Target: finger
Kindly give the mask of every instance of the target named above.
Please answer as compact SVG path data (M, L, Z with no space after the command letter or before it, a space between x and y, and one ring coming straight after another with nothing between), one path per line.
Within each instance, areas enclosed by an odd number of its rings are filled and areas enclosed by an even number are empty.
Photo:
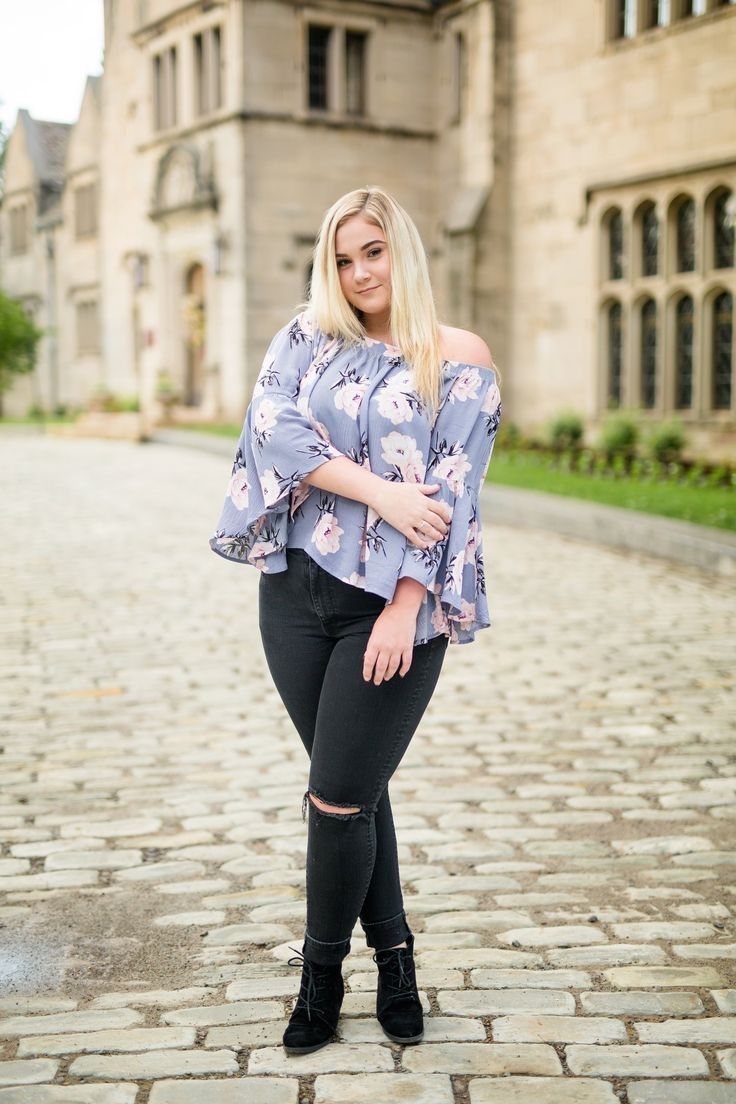
M375 667L374 685L379 685L383 680L388 663L388 655L382 651L378 656Z
M376 650L369 645L364 654L363 669L363 677L365 681L370 681L376 656Z
M430 520L433 524L448 527L452 516L452 510L445 502L430 502L429 505L434 512L434 516Z
M408 539L417 547L421 549L427 548L433 543L433 539L428 539L425 533L419 531L416 527L412 527L408 535Z
M400 671L399 670L400 677L404 677L410 668L413 656L413 648L406 648L402 654L402 663Z
M392 655L387 666L384 681L387 681L392 678L399 666L402 656L401 652Z

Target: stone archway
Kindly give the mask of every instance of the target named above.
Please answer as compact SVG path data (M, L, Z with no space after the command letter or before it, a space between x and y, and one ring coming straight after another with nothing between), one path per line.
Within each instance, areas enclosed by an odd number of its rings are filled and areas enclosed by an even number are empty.
M205 273L203 265L197 262L191 265L185 276L182 310L185 349L183 403L188 406L200 406L204 396L204 357L206 333Z

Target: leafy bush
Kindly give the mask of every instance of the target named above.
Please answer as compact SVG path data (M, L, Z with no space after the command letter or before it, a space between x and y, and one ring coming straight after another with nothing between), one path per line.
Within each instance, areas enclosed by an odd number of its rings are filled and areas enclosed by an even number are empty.
M497 436L500 449L512 449L520 446L522 442L522 434L520 429L516 423L512 422L506 423L502 417Z
M647 443L650 454L655 458L667 462L672 462L680 459L686 443L686 433L683 425L678 419L674 419L669 422L662 423L653 429L648 439Z
M639 426L634 418L625 414L616 414L608 417L602 427L599 442L600 449L610 458L619 455L633 459L639 438Z
M554 449L561 452L568 449L578 447L582 441L584 430L584 425L582 417L574 411L565 411L555 416L549 424L548 430L550 443Z

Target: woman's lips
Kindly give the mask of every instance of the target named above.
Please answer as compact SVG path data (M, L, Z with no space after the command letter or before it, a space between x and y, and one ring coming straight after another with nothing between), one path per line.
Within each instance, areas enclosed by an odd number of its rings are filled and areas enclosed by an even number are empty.
M358 293L361 294L365 294L373 290L377 290L379 286L380 285L376 285L376 286L369 288L360 290Z

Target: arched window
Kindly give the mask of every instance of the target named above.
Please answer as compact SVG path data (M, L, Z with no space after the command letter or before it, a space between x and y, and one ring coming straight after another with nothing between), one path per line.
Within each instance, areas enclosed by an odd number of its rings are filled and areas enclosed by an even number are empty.
M641 404L643 408L650 409L655 406L656 398L657 329L657 303L652 299L648 299L642 305L640 315L641 322L640 337L640 386Z
M659 270L659 222L654 203L649 203L643 210L641 217L641 271L643 276L650 276L657 275Z
M728 191L723 191L716 198L713 209L713 268L727 268L734 267L734 224L736 220L736 206L733 193Z
M713 305L712 330L712 409L717 410L730 409L732 400L733 320L733 298L729 292L724 291L715 298Z
M676 309L674 405L676 409L688 409L692 407L693 395L693 351L694 317L693 299L689 296L684 296L678 301Z
M608 216L608 279L621 279L623 275L623 218L620 210L616 209Z
M610 6L609 13L610 38L617 39L628 37L634 37L636 33L636 16L637 0L609 0Z
M616 408L622 404L622 366L623 356L622 306L620 302L614 302L609 306L607 314L607 407Z
M676 272L690 272L695 270L695 203L690 197L681 201L676 211L676 257L677 263Z
M669 20L669 0L644 0L643 9L643 30L649 29L667 24Z

